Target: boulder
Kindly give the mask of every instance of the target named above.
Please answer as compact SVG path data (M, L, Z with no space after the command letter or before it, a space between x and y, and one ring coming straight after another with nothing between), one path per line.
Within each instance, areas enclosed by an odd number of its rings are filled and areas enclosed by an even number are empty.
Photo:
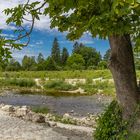
M28 115L26 114L30 111L29 110L27 107L23 106L23 107L16 109L16 116L21 117L26 116L24 115Z
M38 114L34 114L32 117L32 121L36 123L45 123L45 117L42 115Z
M9 113L14 112L14 107L11 105L5 105L4 107L3 105L1 109L4 111L9 112L11 112Z

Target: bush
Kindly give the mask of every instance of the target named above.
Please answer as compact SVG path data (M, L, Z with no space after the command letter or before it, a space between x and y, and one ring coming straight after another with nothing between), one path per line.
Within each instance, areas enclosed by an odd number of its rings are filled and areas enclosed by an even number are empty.
M1 79L0 82L0 86L13 86L26 87L32 87L36 85L35 81L31 79L18 79L14 78L14 79L7 78L5 79Z
M44 89L48 89L61 90L66 90L64 91L72 90L76 89L76 86L71 86L73 85L68 84L63 81L58 80L54 81L53 80L48 82L47 82L44 87L46 88Z
M97 122L97 126L94 136L95 140L125 140L128 133L127 128L127 123L123 120L122 115L122 111L117 101L112 101L111 103L106 110L99 118Z
M99 81L93 82L92 79L87 79L87 80L86 84L79 84L77 85L86 91L84 92L87 92L89 94L95 94L100 93L106 95L113 95L114 97L115 93L114 95L115 91L115 88L113 83L109 83L108 81L102 81L104 82Z
M14 85L22 87L32 87L36 85L34 80L28 79L11 79L10 81L10 85Z
M32 107L32 111L36 113L39 113L48 114L50 110L46 107Z

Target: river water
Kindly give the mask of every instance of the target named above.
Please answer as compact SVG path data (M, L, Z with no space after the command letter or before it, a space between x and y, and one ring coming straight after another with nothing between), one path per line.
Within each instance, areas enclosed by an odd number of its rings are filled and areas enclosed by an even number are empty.
M20 106L25 105L33 107L37 106L38 107L45 107L49 108L50 112L53 113L60 115L62 115L66 113L68 113L74 116L81 117L86 116L90 113L95 115L99 114L104 110L105 106L109 104L112 100L112 98L110 97L103 96L99 95L87 96L78 96L58 97L51 96L37 95L25 94L23 95L8 91L8 92L3 93L0 97L0 104L3 103L5 104L16 105Z

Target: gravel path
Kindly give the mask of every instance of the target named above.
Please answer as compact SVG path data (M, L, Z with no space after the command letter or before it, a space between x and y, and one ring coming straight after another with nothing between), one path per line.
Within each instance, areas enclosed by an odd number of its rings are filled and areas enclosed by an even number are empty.
M91 140L91 136L87 136L86 134L82 133L83 134L79 133L70 131L63 129L55 128L53 129L49 127L42 124L37 124L30 122L25 121L18 118L13 117L9 116L6 112L0 111L0 140Z

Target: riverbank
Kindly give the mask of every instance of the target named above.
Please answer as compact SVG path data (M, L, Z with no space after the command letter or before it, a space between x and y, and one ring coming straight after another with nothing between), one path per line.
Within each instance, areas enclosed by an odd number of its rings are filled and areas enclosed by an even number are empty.
M77 126L77 128L80 132L80 130L78 128L80 127L84 129L84 127L87 127L87 129L91 127L91 128L95 128L96 126L96 122L97 116L92 115L90 114L86 117L80 117L82 118L74 117L72 116L67 113L66 113L62 116L55 115L48 112L44 113L35 112L31 107L27 106L19 106L7 105L1 104L0 106L0 110L7 112L10 116L15 117L17 117L27 121L29 121L37 123L45 123L49 125L51 127L61 127L61 123L66 124L72 124L70 125L74 127L72 128L76 128L76 127L73 126ZM86 132L86 129L85 130Z
M80 131L74 131L78 129L76 127L68 126L67 124L64 128L64 125L59 124L59 126L55 127L50 126L46 123L33 122L21 119L22 118L12 117L11 114L13 110L12 109L16 107L8 106L2 106L1 104L0 113L0 122L1 126L0 137L1 140L27 140L31 139L40 140L92 140L92 134L91 129L85 129L79 128L79 130L82 130L82 132ZM25 113L26 109L26 107L21 107L19 112L17 113ZM6 109L7 107L8 111L4 110L4 108ZM35 117L36 119L37 121L37 117ZM88 131L83 131L85 130L87 130ZM18 108L17 106L16 108ZM61 129L60 127L61 125Z

